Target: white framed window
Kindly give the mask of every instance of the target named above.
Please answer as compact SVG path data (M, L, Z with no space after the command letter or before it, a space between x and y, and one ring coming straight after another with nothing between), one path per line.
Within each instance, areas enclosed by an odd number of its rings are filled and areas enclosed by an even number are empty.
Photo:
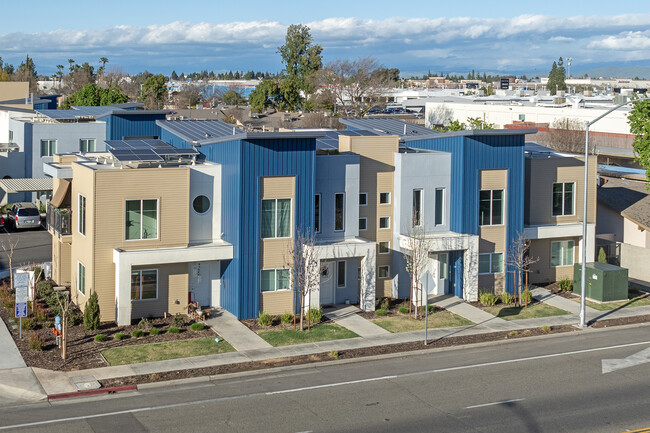
M335 195L334 229L336 231L343 231L345 224L344 225L345 219L345 193L336 193Z
M359 194L359 205L362 206L367 206L368 202L367 197L368 197L367 193L364 192Z
M479 274L498 274L504 272L504 261L503 252L497 253L489 253L479 254Z
M362 231L366 231L367 229L367 218L365 217L361 217L363 218L359 218L359 230Z
M95 145L96 141L93 137L93 139L87 138L83 138L85 139L80 139L80 151L85 153L88 152L95 152Z
M413 226L416 227L422 226L423 196L423 189L414 189L412 199L412 212Z
M316 194L315 197L314 217L315 231L316 233L320 233L321 229L321 194Z
M262 210L261 227L261 238L287 238L291 237L291 218L292 220L291 210L292 206L291 199L288 198L284 199L263 199L261 205Z
M439 279L447 279L448 277L448 253L439 253L438 255L439 275Z
M383 279L390 278L390 266L386 265L382 266L378 266L377 271L378 278Z
M388 241L382 241L378 242L378 253L381 254L389 254L390 252L390 242Z
M390 192L380 192L379 195L379 204L390 204L391 196Z
M158 227L158 199L143 199L141 200L126 200L125 213L125 236L126 240L136 240L157 239Z
M158 292L158 269L149 269L147 270L137 270L131 272L131 299L136 301L143 300L156 300Z
M274 269L264 269L260 271L260 288L261 292L272 292L288 290L290 289L290 270L285 268L278 268Z
M86 278L85 277L86 272L85 271L85 267L81 262L77 262L78 266L77 265L78 270L77 277L77 291L84 295L85 295Z
M551 241L551 266L555 267L562 266L572 266L574 263L574 240L567 240L563 241Z
M434 225L440 225L444 224L444 215L445 193L445 188L437 188L435 191L435 202L434 221Z
M58 140L50 139L44 139L42 140L41 141L41 157L47 157L52 156L56 153L57 141Z
M344 261L338 261L337 264L337 287L340 288L344 288L346 284L346 262Z
M479 225L483 226L488 225L503 225L504 192L503 188L496 190L481 190L479 200Z
M566 183L553 183L553 193L552 216L567 216L574 215L575 191L575 183L571 182Z
M390 217L380 217L379 222L379 228L382 229L389 229L390 227Z
M78 197L78 231L80 234L85 236L86 220L86 199L83 195L79 194Z

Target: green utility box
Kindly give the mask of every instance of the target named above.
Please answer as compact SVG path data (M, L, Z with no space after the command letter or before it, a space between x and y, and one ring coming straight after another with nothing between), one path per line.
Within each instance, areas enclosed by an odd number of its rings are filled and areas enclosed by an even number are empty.
M586 298L601 302L618 301L628 299L628 270L611 264L596 262L586 264L586 281L585 286ZM581 264L576 263L574 266L574 271L573 294L581 295L581 277L582 268Z

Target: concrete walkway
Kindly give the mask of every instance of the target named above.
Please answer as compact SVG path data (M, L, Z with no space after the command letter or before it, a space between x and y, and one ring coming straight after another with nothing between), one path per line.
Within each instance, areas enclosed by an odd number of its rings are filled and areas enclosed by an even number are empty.
M2 347L2 353L0 356L0 370L27 367L19 351L14 342L13 338L3 320L0 319L0 347Z
M570 312L571 314L578 315L580 314L580 303L551 293L551 292L543 288L534 288L531 292L534 299L560 309ZM594 317L602 313L588 306L585 306L587 317Z
M507 321L482 310L471 305L456 296L449 295L434 296L429 298L429 303L438 307L443 308L474 323L484 326L495 331L505 331L522 329L523 328L514 321Z
M371 337L391 334L385 329L378 326L372 322L356 314L361 311L358 307L350 305L343 305L341 306L336 306L332 308L324 309L323 313L325 317L329 318L337 324L344 327L362 337Z
M237 351L261 349L271 348L272 346L243 324L232 314L223 309L213 309L209 319L204 321L205 325L210 327L234 347Z

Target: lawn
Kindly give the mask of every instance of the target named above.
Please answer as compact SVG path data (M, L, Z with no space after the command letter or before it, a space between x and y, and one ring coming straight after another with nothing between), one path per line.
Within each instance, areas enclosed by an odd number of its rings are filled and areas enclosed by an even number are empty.
M395 316L372 319L372 322L392 333L407 332L421 330L425 329L425 322L424 318L420 319L411 319L405 315L403 316ZM474 323L448 311L438 311L429 315L428 320L428 328L440 328L471 325Z
M633 297L628 300L612 302L600 303L588 300L586 300L586 305L597 310L602 311L614 310L615 309L650 305L650 297L646 294L642 294L641 296L633 296L632 294L632 293L636 294L637 292L630 291L630 293ZM574 298L573 300L580 303L580 298Z
M504 305L498 304L495 306L485 306L481 307L484 311L506 320L515 320L537 318L562 315L570 314L569 312L543 303L533 303L526 307L516 307L512 305Z
M301 332L292 328L288 328L275 330L267 330L259 331L258 335L274 347L313 342L351 338L358 337L357 334L345 328L335 324L321 324L311 328L309 331L305 330Z
M164 360L181 358L228 352L232 352L236 350L227 342L221 339L218 343L212 338L194 338L196 339L170 341L168 342L121 347L104 350L102 354L108 363L112 366Z

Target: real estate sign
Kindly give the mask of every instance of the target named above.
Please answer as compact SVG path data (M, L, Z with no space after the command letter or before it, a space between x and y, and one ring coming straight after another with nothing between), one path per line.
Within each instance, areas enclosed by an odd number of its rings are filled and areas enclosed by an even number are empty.
M14 274L14 286L16 294L15 303L15 317L27 317L28 290L29 288L29 274L22 272L18 272Z

